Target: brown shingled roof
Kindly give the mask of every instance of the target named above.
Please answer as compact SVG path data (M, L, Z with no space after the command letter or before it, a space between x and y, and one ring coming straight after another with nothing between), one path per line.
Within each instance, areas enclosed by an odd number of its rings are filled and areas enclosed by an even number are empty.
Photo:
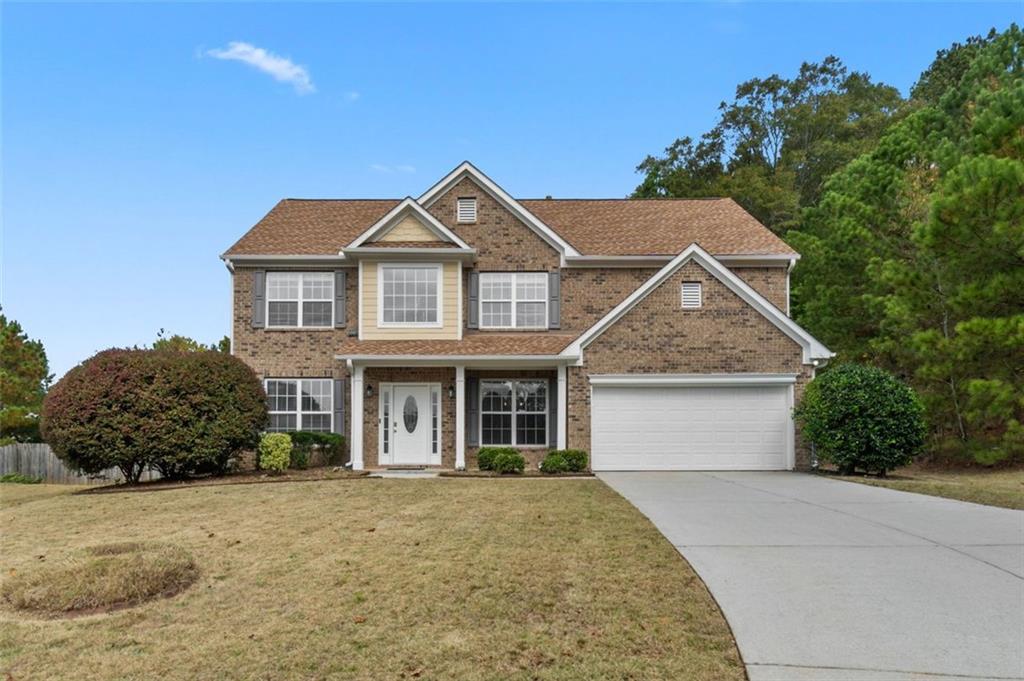
M377 355L556 355L575 339L574 335L557 333L502 333L479 332L463 334L463 340L360 340L347 337L335 354L346 356Z
M584 255L676 255L694 241L711 254L791 254L795 251L730 198L713 199L538 199L520 200L521 204Z
M731 199L531 199L519 201L522 205L559 234L583 255L676 255L693 241L712 254L794 254L792 249ZM357 237L400 202L395 199L369 200L320 200L286 199L280 202L246 234L227 251L226 255L333 255Z

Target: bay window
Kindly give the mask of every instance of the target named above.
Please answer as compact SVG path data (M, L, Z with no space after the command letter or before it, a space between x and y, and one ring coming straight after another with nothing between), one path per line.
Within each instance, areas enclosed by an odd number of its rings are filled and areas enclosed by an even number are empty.
M274 432L297 431L332 432L333 400L333 381L329 379L267 379L265 383L270 417L269 431Z
M268 272L266 276L267 327L333 327L334 276L330 272Z
M481 428L481 444L485 446L501 445L527 447L547 445L548 381L541 380L500 381L482 380L480 384L481 402L480 410Z
M501 272L503 273L481 273L479 285L480 313L480 328L547 328L548 322L548 273Z

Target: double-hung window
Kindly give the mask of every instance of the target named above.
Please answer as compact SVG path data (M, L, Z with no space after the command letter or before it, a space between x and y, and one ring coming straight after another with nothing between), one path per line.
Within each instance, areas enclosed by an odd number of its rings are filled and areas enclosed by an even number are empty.
M481 401L480 415L481 421L481 445L502 445L526 447L547 445L548 383L544 380L498 381L483 380L480 385Z
M267 320L267 327L333 327L334 275L328 272L268 272L266 276Z
M508 273L481 273L479 282L480 320L480 328L548 328L548 273Z
M379 268L379 303L378 326L416 326L437 327L441 325L441 299L440 288L441 266L436 264L416 265L405 265L381 264Z
M267 379L265 382L270 418L269 432L301 431L332 432L333 396L331 379Z

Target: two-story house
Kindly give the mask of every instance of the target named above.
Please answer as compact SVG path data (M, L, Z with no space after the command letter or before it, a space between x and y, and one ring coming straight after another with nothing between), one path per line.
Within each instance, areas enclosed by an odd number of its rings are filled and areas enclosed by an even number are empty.
M799 255L731 200L601 200L515 199L470 163L463 163L417 198L378 200L282 200L222 256L232 276L232 352L252 366L265 383L272 430L320 430L346 434L354 469L400 466L473 467L480 446L513 446L534 466L551 447L589 450L593 470L702 469L787 469L806 465L806 454L797 443L791 412L816 367L832 354L789 317L789 274Z

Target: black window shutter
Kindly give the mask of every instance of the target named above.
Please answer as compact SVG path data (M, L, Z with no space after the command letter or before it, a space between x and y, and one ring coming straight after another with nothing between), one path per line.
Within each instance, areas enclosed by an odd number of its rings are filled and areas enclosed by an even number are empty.
M553 449L557 447L557 434L558 412L560 405L558 404L557 383L557 379L549 379L548 384L548 395L549 413L547 426L548 434L549 447Z
M346 270L336 270L334 274L334 308L335 328L345 328L347 324L346 305Z
M263 270L255 270L252 274L253 278L252 283L252 324L253 328L264 328L266 324L265 314L266 310L266 297L265 293L266 283L266 272Z
M470 271L469 278L468 307L469 307L467 319L467 328L472 329L479 329L479 273Z
M560 271L549 272L549 284L548 288L549 300L549 329L560 329Z
M467 376L465 380L466 388L466 392L465 397L467 402L465 406L466 418L465 426L466 430L465 436L467 445L475 447L479 445L479 379L476 377L471 377Z
M345 403L344 399L345 395L345 379L335 379L333 382L333 410L334 414L333 423L333 432L341 435L345 435L345 421L344 419L345 411L344 407Z

